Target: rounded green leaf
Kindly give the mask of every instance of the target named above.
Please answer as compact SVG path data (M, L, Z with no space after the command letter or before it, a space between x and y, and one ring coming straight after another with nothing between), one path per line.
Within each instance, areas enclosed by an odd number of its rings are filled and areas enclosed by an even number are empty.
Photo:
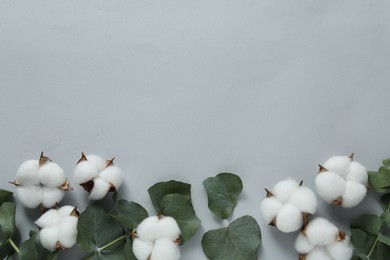
M100 249L124 234L122 227L113 217L108 214L98 202L94 202L88 206L86 210L80 214L77 229L78 229L77 242L81 249L91 253L100 252ZM106 250L111 250L119 246L124 243L124 238L122 243L116 243Z
M191 185L186 183L180 182L173 180L165 182L160 182L155 184L148 189L148 192L153 204L155 209L159 212L161 211L161 204L162 200L166 195L175 193L180 194L185 197L185 198L191 202Z
M211 177L206 179L203 184L206 189L208 197L208 206L211 211L217 216L223 219L227 218L232 214L237 202L237 199L241 192L242 192L243 186L242 182L239 176L231 173L220 173L215 177Z
M213 260L239 260L237 259L253 260L257 259L257 250L261 242L261 232L257 222L252 216L243 216L234 221L226 228L211 230L205 233L202 239L202 248L208 259Z
M37 238L38 234L37 232L30 232L31 237L27 240L21 245L20 250L18 255L20 260L52 260L57 259L57 252L51 252L44 248L42 246Z
M352 228L356 229L357 228L365 231L374 235L377 235L380 231L382 227L382 222L379 216L371 214L367 214L360 217L357 222L351 225L351 229Z
M112 209L110 215L116 220L120 223L122 224L122 226L130 230L131 231L135 229L139 223L143 220L148 217L148 214L146 210L140 205L134 202L130 202L122 199L117 201L117 202Z
M0 241L4 241L10 238L12 238L16 229L15 218L16 205L14 203L8 202L4 202L0 207Z
M183 196L179 194L171 194L164 196L164 197L161 203L161 214L173 217L177 222L181 231L181 235L182 243L190 239L194 236L200 225L201 221L196 215L194 210L191 204L188 199Z
M0 190L0 205L4 203L5 202L11 202L13 198L13 193L9 191L1 189Z

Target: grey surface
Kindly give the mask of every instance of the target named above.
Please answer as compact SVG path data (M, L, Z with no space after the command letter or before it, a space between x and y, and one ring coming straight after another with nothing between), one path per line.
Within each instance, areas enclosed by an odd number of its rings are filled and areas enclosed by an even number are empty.
M264 195L264 189L287 177L302 179L312 188L318 165L332 155L356 153L355 159L371 169L377 169L382 159L390 156L389 86L390 78L390 19L390 2L385 0L367 1L312 1L249 0L193 1L29 1L1 0L0 5L0 129L1 187L14 190L6 181L12 180L18 165L25 160L38 157L42 150L63 167L70 178L81 151L98 154L108 158L115 156L117 164L125 171L126 178L121 197L143 204L152 215L153 211L146 189L156 182L174 179L191 183L195 208L203 224L193 240L182 246L182 259L206 259L199 244L204 231L223 226L207 209L207 198L201 181L222 171L236 172L243 178L244 191L231 220L248 213L256 218L262 229L263 242L258 259L296 259L293 243L296 234L286 235L268 227L260 216L259 205ZM361 213L375 211L377 207L371 194L359 207L351 210L336 209L320 202L319 215L328 217L344 228ZM36 211L24 210L19 204L17 221L25 239L37 216ZM65 203L73 203L83 210L87 203L85 193L73 182L75 190L66 196ZM75 248L61 255L62 259L78 259L83 255Z

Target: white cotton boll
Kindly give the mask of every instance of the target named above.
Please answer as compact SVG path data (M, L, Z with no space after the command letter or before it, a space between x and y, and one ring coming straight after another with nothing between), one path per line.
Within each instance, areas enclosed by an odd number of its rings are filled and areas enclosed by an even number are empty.
M110 184L104 180L98 177L94 179L94 185L90 193L89 198L89 199L94 200L99 200L104 198L107 194L110 188Z
M157 230L158 226L159 218L156 216L152 216L145 219L138 225L136 229L137 235L141 240L148 242L153 242L155 239L155 230Z
M62 220L58 228L58 240L60 243L60 245L66 248L71 248L76 242L77 233L77 229L78 217L74 216L69 216L62 219Z
M361 184L366 185L368 184L368 174L366 168L358 162L352 161L350 164L349 168L349 172L346 178L348 180L361 183Z
M353 207L357 205L365 198L367 191L367 189L365 185L356 182L348 181L346 183L346 190L342 197L342 207L349 208Z
M277 183L274 187L272 191L273 194L280 202L285 203L286 203L294 192L295 192L299 185L296 181L290 179L286 179L288 180L281 181Z
M272 196L262 200L260 207L262 215L265 220L267 224L271 223L275 217L276 217L283 205L276 197Z
M346 240L341 240L343 241L338 241L331 244L327 246L327 249L329 253L333 258L335 260L349 260L352 258L353 250L353 249L350 243Z
M322 247L316 247L306 256L306 260L334 260L328 253L326 249Z
M293 205L289 203L288 203L283 206L283 207L278 214L276 218L276 226L279 230L283 232L288 233L296 231L302 227L303 225L303 218L302 213L298 208Z
M101 156L93 155L89 155L85 157L88 159L86 160L94 164L97 168L99 172L103 170L107 165L107 161L100 157Z
M310 243L310 242L304 234L300 233L299 233L295 242L295 247L296 251L302 254L308 254L314 247L314 245Z
M174 242L168 239L160 239L156 240L153 248L151 256L151 260L176 260L180 259L180 250L177 243Z
M39 233L39 240L42 246L48 250L50 251L54 251L56 248L56 244L58 240L58 228L56 227L50 227L42 229Z
M347 173L348 173L349 166L351 162L351 159L347 156L335 156L328 159L323 166L329 171L333 172L345 178Z
M75 170L73 175L73 179L79 184L82 184L87 182L98 176L98 170L96 166L92 162L88 161L82 161L76 165Z
M43 192L41 187L39 186L30 186L22 187L24 186L20 186L16 188L16 190L15 195L19 201L24 207L31 208L35 208L41 204L43 197Z
M46 208L50 208L54 206L62 200L64 196L64 191L57 188L45 187L43 187L43 194L42 205Z
M38 185L39 183L39 173L38 175L39 169L39 161L37 160L28 160L24 162L23 162L19 167L16 174L16 181L21 185L26 185L24 186L31 185Z
M147 260L151 254L152 252L154 243L152 242L145 242L138 238L135 238L133 241L132 249L134 254L137 259L138 260Z
M53 209L50 209L41 216L35 223L39 228L46 228L56 226L59 224L60 220L60 216L57 210Z
M66 177L62 168L57 164L53 162L49 162L40 167L39 172L39 177L40 183L46 186L51 187L58 187L62 185L66 182Z
M327 220L323 218L317 217L309 222L304 231L307 237L311 244L318 246L325 246L335 241L339 233L339 231L337 227L333 224Z
M159 219L156 230L155 231L155 237L156 239L165 238L174 241L180 236L181 232L181 231L175 219L171 217L167 216Z
M72 213L75 208L74 206L66 205L64 206L63 206L59 209L58 210L59 216L62 218L68 217Z
M342 196L346 189L346 185L345 180L336 174L332 172L328 171L329 172L324 172L317 174L317 176L315 180L315 185L317 193L323 198L326 202L331 203L335 200Z
M122 183L123 179L122 172L120 168L116 166L109 166L102 171L100 172L99 177L103 179L112 184L115 188L119 188L119 187Z
M291 196L288 202L296 206L300 211L305 213L314 214L317 208L317 200L315 195L313 191L310 189L306 187L302 186L300 186Z

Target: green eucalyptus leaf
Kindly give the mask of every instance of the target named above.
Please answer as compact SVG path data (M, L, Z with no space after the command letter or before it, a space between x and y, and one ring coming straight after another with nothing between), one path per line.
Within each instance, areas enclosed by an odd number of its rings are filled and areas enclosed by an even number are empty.
M378 241L383 243L384 244L388 246L390 246L390 238L387 236L381 233L379 233L378 236Z
M355 252L354 253L359 255L360 256L366 256L370 253L373 246L377 238L377 236L364 231L360 229L353 229L352 227L351 232L351 242L354 247ZM361 258L364 259L366 258Z
M390 190L390 168L384 167L386 166L381 166L378 171L379 172L369 171L368 174L368 178L369 184L373 190L377 191L378 192L385 192L389 190Z
M351 225L351 228L357 229L355 228L361 229L371 234L376 235L380 232L382 226L382 222L380 218L376 215L371 214L367 214L360 217L357 222Z
M124 255L126 260L137 260L137 259L134 255L132 248L133 241L132 239L128 239L124 247Z
M389 211L385 211L380 217L382 224L383 225L387 227L390 227L390 213Z
M80 214L77 227L78 230L77 241L78 244L81 249L91 253L100 252L102 247L103 247L115 240L124 234L122 227L112 216L110 216L98 202L94 202L88 206L86 210ZM110 246L107 250L113 250L123 244L124 240L121 241Z
M132 231L136 228L139 223L143 220L148 217L148 214L146 210L140 205L134 202L129 202L125 200L122 199L117 201L117 202L114 206L111 211L111 216L118 221L118 222L122 224L122 226Z
M213 260L237 260L242 259L249 260L253 260L257 259L257 250L261 242L261 232L257 222L252 216L243 216L234 221L226 228L211 230L205 233L202 239L202 248L208 259Z
M386 158L388 159L384 159L382 162L384 167L389 168L390 168L390 158Z
M160 182L155 184L148 189L148 192L153 204L155 209L159 212L161 211L161 203L164 197L169 194L176 193L180 194L183 196L191 203L191 185L186 183L180 182L173 180L165 182Z
M371 256L367 259L374 260L388 260L390 255L390 247L387 245L381 242L378 242L370 255Z
M239 176L231 173L221 173L214 177L210 177L203 181L203 184L206 189L208 197L208 206L211 211L217 216L223 219L227 218L232 214L237 202L237 199L241 192L242 192L243 186L242 182Z
M180 228L181 232L181 236L182 242L184 242L190 239L194 236L200 225L201 221L196 215L194 210L191 204L188 199L180 194L170 194L163 197L161 204L161 213L166 216L170 216L174 218L177 222Z
M21 237L20 232L18 228L15 229L14 236L10 239L8 239L5 241L0 242L0 259L11 258L9 257L15 253L15 249L11 245L9 240L12 240L13 243L17 245L20 243Z
M0 207L0 241L4 241L8 239L13 237L16 229L15 218L16 205L14 203L8 202L4 202Z
M19 256L19 260L52 260L57 259L57 251L51 252L43 247L40 243L38 239L37 240L38 233L34 232L35 233L29 234L33 235L20 246L20 250L18 256Z
M5 202L12 202L13 197L13 193L9 191L1 189L0 190L0 205L4 203Z
M382 207L383 210L385 211L389 211L390 209L390 193L389 193L382 195L380 199L380 203Z

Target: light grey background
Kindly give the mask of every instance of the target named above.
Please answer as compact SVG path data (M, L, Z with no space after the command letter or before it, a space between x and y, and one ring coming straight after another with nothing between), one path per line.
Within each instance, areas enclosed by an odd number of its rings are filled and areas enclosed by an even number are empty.
M244 191L230 221L245 214L253 215L261 226L263 237L258 259L297 259L292 243L296 234L286 235L268 227L260 216L259 205L265 194L264 189L287 177L302 179L312 189L318 164L333 155L356 153L355 159L371 169L377 169L382 159L390 156L389 86L390 52L390 2L386 0L339 0L335 1L303 0L214 0L128 1L122 0L100 1L31 1L1 0L0 5L0 156L2 165L1 188L15 189L6 182L12 179L21 161L38 157L41 150L63 167L70 178L81 151L98 154L108 158L114 157L127 176L120 196L141 204L154 213L146 189L156 182L174 179L191 183L195 208L202 221L201 228L193 239L182 247L182 259L206 259L199 244L205 230L223 226L208 210L206 194L202 185L204 179L223 171L230 171L240 175L244 183ZM347 210L330 207L321 202L318 215L329 217L344 229L360 214L378 210L374 197L370 195L358 208ZM24 210L19 204L17 220L25 239L37 215L36 211ZM82 210L87 206L86 194L72 181L75 190L67 194L64 203L73 203ZM60 255L62 259L79 258L84 255L76 248Z

